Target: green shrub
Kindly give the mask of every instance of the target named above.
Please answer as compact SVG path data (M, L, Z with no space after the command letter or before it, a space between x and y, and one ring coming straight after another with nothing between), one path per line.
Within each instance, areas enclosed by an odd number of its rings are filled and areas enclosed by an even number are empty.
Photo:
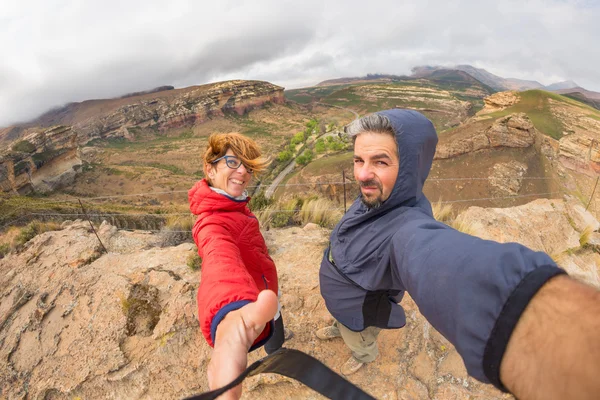
M284 227L298 222L297 215L303 204L303 199L299 198L293 198L293 199L272 204L256 212L256 216L261 226L264 228L276 227L274 228Z
M327 150L334 151L338 151L346 149L348 146L348 144L338 137L330 136L328 136L325 140L325 142Z
M272 214L271 217L271 226L276 228L288 226L292 220L293 214L294 213L288 212L283 211L281 212L277 212Z
M317 128L319 124L318 120L313 118L308 122L305 125L307 129L304 131L308 133L308 135L309 135L316 131Z
M314 156L313 152L310 150L305 150L298 158L297 156L296 162L300 165L305 165L311 162Z
M1 245L0 243L0 259L4 258L10 251L10 245L6 243L2 243Z
M277 158L279 162L285 162L290 160L291 159L293 155L291 151L289 150L285 150L279 153Z
M346 148L346 146L343 142L339 141L334 141L329 145L329 149L334 151L338 151L342 150Z
M202 263L202 259L197 253L193 253L188 256L187 261L187 266L193 271L199 271L201 268Z
M326 151L326 146L324 141L322 140L324 139L318 139L316 143L315 144L315 151L318 153L322 153Z
M300 143L304 142L305 138L305 136L304 132L298 132L292 137L291 142L291 144L295 145Z
M274 200L266 197L264 191L260 191L259 193L253 196L252 197L249 203L249 207L253 212L264 209L272 204Z
M12 150L18 152L31 153L35 152L36 148L36 146L30 142L26 140L22 140L12 145Z

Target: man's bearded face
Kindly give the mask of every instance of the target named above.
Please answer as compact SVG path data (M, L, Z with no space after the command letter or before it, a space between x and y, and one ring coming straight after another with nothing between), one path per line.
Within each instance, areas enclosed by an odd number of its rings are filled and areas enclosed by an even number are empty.
M361 192L361 200L368 208L375 208L380 206L384 201L388 199L393 189L399 170L399 160L396 142L393 136L388 134L373 132L363 132L356 137L354 148L354 175L356 180L359 184Z

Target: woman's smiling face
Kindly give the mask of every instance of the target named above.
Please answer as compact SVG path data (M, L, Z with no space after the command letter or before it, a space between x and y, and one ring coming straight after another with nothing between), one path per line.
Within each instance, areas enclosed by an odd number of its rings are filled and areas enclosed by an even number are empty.
M245 165L241 163L238 168L234 169L227 166L227 159L223 158L217 162L208 165L207 168L212 187L223 190L232 197L237 197L243 194L253 175L247 170ZM228 156L235 157L239 160L235 154L231 149L228 149L225 155Z

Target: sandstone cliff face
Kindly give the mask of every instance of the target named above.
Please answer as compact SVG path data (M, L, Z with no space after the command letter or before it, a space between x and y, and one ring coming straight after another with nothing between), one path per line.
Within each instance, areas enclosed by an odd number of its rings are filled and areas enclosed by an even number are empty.
M208 119L230 113L241 115L252 109L261 107L266 103L284 104L283 88L266 82L237 80L196 87L148 94L122 99L90 102L81 110L74 106L69 108L71 115L64 118L73 124L66 126L61 125L48 128L31 128L18 140L11 145L24 139L36 149L26 153L10 153L0 156L0 190L25 193L35 190L43 193L71 183L82 162L76 152L79 145L83 145L96 138L132 138L131 127L152 129L157 132L202 123ZM60 158L68 152L68 156Z
M465 130L459 130L456 134L445 137L439 143L434 159L442 159L451 158L463 154L473 152L480 150L501 147L508 147L521 148L528 147L534 144L536 136L536 130L529 118L523 113L515 113L497 120L490 126L474 132Z
M552 157L557 158L562 165L568 169L594 177L600 173L600 121L595 118L589 111L574 106L570 104L561 103L551 99L549 101L552 114L561 121L564 127L563 136L558 142L558 145L553 143Z
M74 124L74 128L78 133L78 140L80 144L99 137L123 137L125 133L122 128L130 126L140 126L151 127L161 130L193 125L195 123L200 123L214 116L221 116L228 112L234 112L240 115L254 108L260 107L268 102L281 104L285 102L283 88L266 82L236 80L213 84L208 88L204 87L192 88L181 93L166 92L167 95L150 98L145 98L136 102L126 104L110 112L98 115Z
M0 261L0 398L63 399L83 398L178 399L207 389L206 370L211 351L199 332L195 298L200 276L186 267L186 258L196 251L192 244L163 248L154 247L156 236L146 232L124 232L104 223L98 232L109 253L100 255L100 248L86 221L65 222L63 230L41 234L29 241L19 254L10 254ZM436 399L457 398L502 399L508 396L469 377L457 352L423 317L410 297L406 296L402 303L406 310L407 324L404 329L383 331L379 339L380 357L349 378L378 399ZM285 345L312 355L337 371L351 354L339 338L324 343L315 338L314 331L332 322L319 292L318 269L330 232L310 223L304 228L273 229L264 233L270 253L278 268L284 319L296 336ZM538 200L523 206L505 209L470 208L463 215L476 225L481 237L505 242L516 241L551 254L576 277L598 285L600 261L591 248L581 248L579 241L581 230L591 225L597 230L600 224L574 200ZM244 399L318 398L311 390L289 379L274 375L259 375L244 382ZM262 349L250 355L251 362L265 355Z
M570 169L585 173L591 176L600 174L600 140L590 135L581 134L564 137L560 140L559 151L559 160L564 166Z

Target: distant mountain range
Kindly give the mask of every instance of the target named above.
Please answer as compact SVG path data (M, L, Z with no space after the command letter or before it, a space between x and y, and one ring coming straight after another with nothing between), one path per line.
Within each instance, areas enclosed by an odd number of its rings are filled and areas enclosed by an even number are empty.
M430 66L417 66L412 69L412 77L421 77L425 78L438 71L443 70L455 70L462 71L470 75L476 79L497 91L516 90L520 91L534 89L545 89L544 85L536 81L523 80L512 78L503 78L493 74L483 69L473 67L469 65L459 65L454 67Z
M451 67L425 65L412 68L410 77L405 76L378 74L369 74L363 77L343 78L328 80L319 83L317 86L325 86L365 82L377 80L382 81L406 78L420 78L435 79L451 73L464 73L480 82L494 91L504 91L511 90L522 91L534 89L539 89L557 93L571 97L584 102L596 108L600 108L600 93L587 90L581 87L572 80L558 82L545 86L538 82L533 80L525 80L513 78L504 78L491 73L484 69L478 68L468 65L459 65Z

